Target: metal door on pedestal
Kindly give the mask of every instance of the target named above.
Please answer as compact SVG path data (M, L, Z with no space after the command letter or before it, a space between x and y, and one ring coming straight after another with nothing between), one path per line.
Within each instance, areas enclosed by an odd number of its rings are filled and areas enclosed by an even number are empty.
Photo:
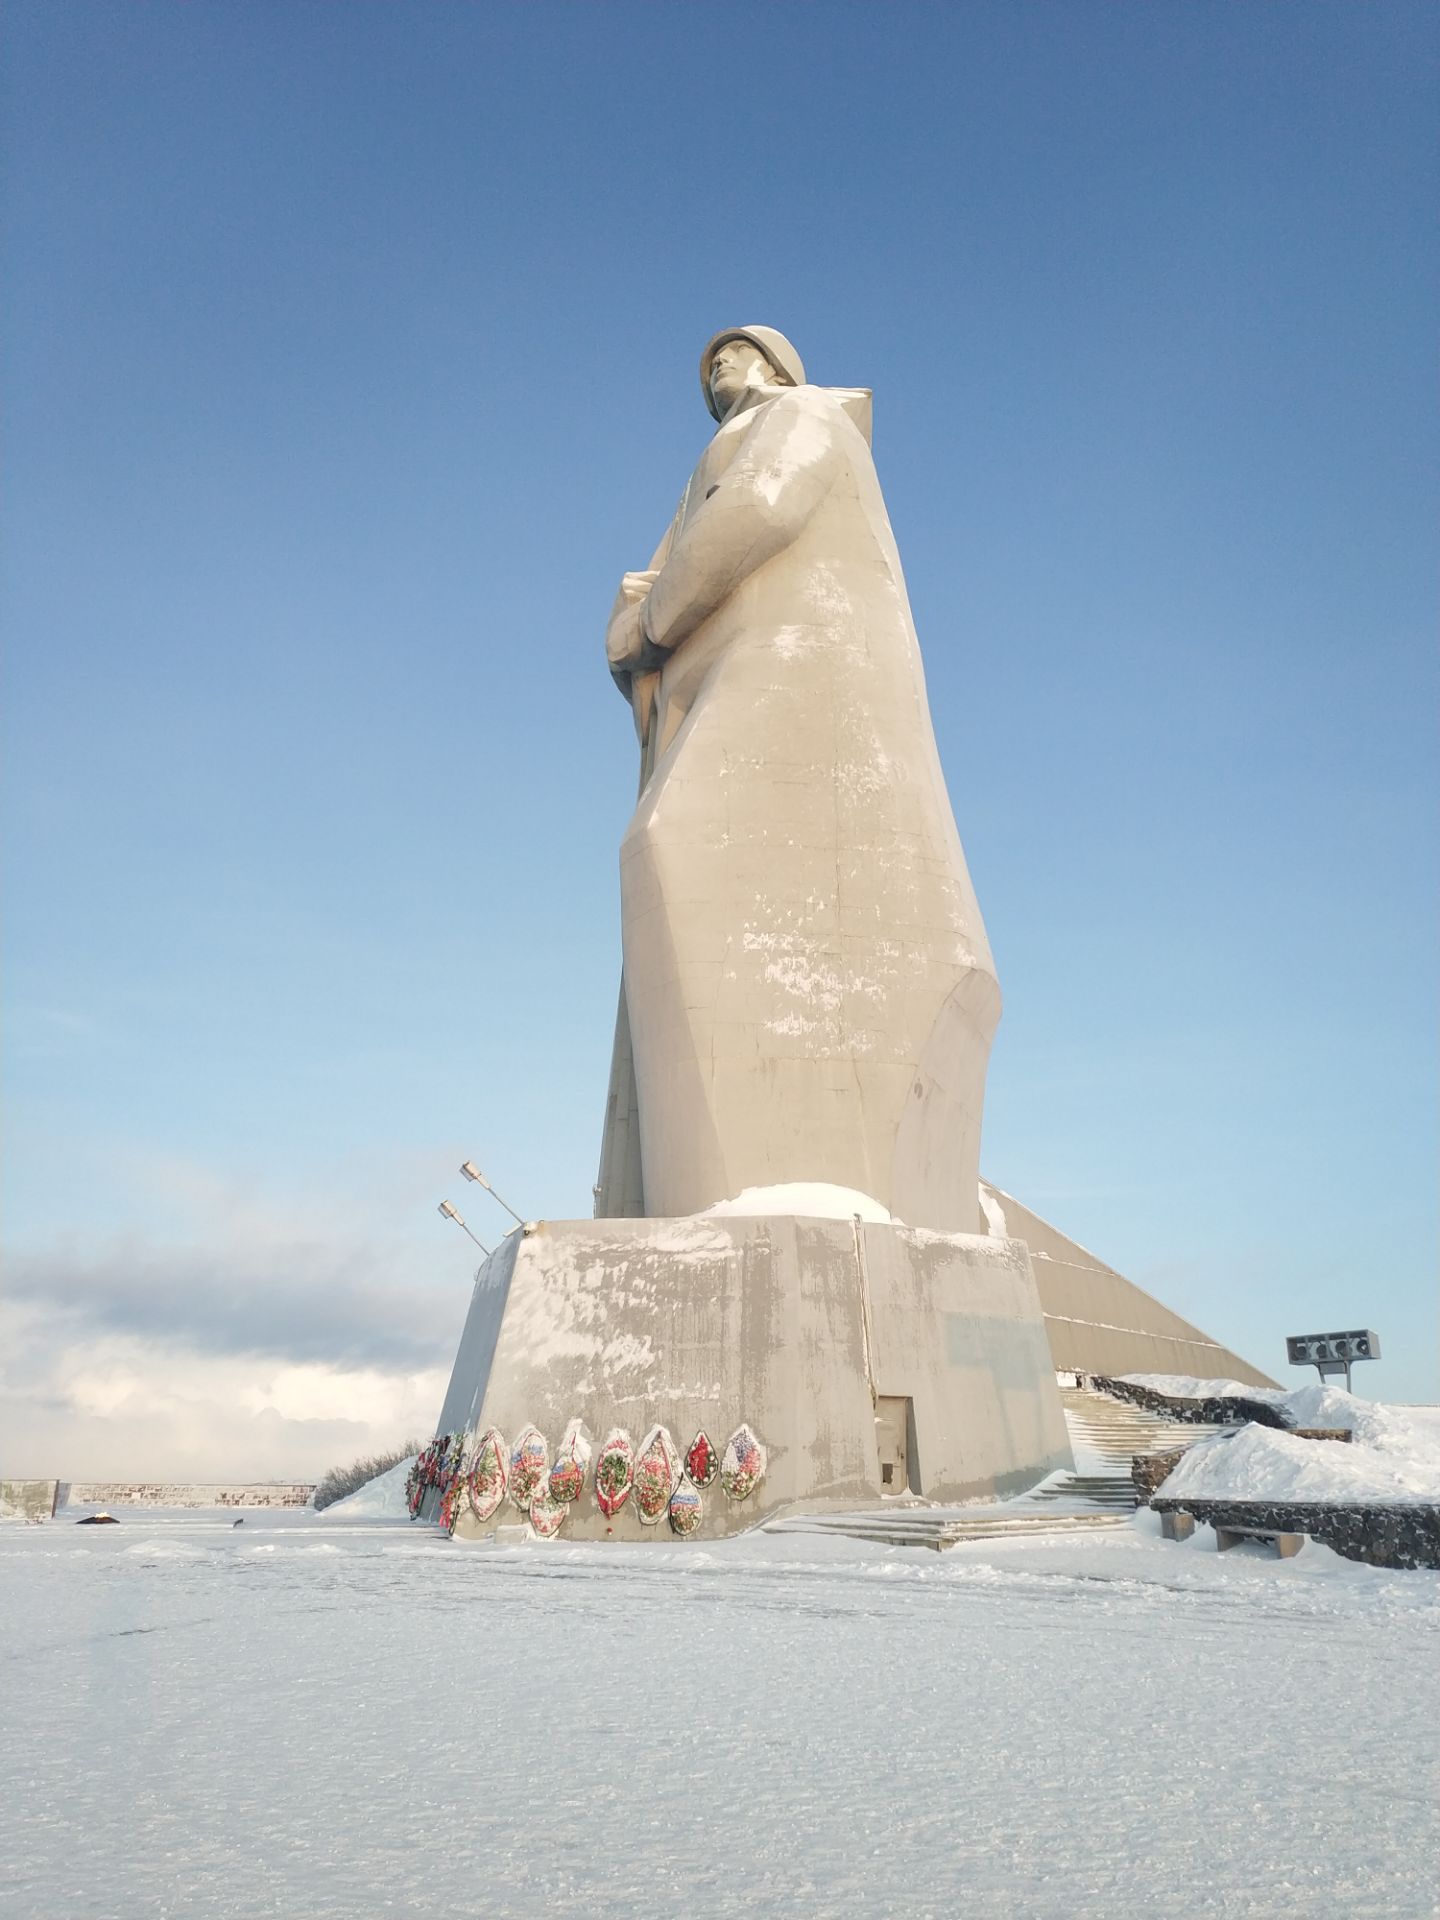
M876 1398L875 1427L879 1452L881 1489L883 1494L899 1494L911 1491L910 1451L909 1438L912 1423L911 1398L881 1395Z

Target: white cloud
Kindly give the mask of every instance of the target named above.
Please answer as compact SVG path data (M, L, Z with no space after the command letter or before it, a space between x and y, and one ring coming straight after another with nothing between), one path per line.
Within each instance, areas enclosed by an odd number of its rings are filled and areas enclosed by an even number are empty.
M34 1308L0 1307L0 1473L68 1479L142 1478L175 1481L294 1479L315 1480L330 1466L431 1433L448 1377L448 1366L411 1369L351 1368L320 1362L297 1364L265 1356L218 1356L175 1345L158 1350L131 1334L58 1342Z
M10 1251L0 1320L0 1473L85 1478L221 1479L316 1478L329 1467L432 1431L469 1301L473 1259L469 1244L433 1215L436 1173L453 1155L420 1150L308 1169L304 1185L261 1180L125 1143L102 1158L143 1228L96 1233L69 1229Z
M78 1342L89 1336L130 1333L155 1344L214 1354L250 1353L385 1372L435 1365L452 1355L469 1295L470 1245L419 1210L409 1190L390 1191L355 1176L352 1190L330 1187L323 1206L308 1197L262 1192L187 1161L130 1155L145 1228L102 1233L67 1231L10 1251L6 1290L12 1302L45 1308L54 1336Z

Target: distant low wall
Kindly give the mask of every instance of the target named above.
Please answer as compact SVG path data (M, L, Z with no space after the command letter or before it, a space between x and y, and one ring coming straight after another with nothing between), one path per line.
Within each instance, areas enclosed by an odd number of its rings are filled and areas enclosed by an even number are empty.
M80 1505L188 1508L298 1508L307 1506L315 1489L312 1484L177 1484L134 1482L77 1482L62 1485L59 1505Z

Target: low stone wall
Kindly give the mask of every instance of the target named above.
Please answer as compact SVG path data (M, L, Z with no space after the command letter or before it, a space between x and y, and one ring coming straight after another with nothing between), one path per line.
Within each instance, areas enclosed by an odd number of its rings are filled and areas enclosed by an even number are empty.
M106 1483L73 1483L62 1485L60 1505L79 1505L190 1508L298 1508L307 1506L314 1491L314 1485L269 1483L247 1484L185 1484L110 1482Z
M1380 1567L1401 1569L1440 1568L1440 1505L1325 1505L1309 1503L1229 1502L1161 1495L1151 1498L1149 1504L1156 1512L1182 1512L1218 1528L1251 1529L1306 1534L1349 1559Z
M1148 1504L1156 1491L1189 1449L1183 1447L1156 1453L1132 1456L1131 1477L1135 1487L1139 1504Z
M1169 1396L1148 1387L1103 1375L1087 1375L1088 1384L1095 1390L1178 1421L1207 1424L1236 1425L1250 1422L1283 1431L1290 1431L1287 1421L1272 1405L1238 1396L1217 1396L1200 1399L1185 1399Z

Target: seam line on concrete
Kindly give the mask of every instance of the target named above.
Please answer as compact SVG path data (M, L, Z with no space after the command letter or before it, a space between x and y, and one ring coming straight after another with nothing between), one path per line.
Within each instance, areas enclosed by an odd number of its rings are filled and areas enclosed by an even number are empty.
M1113 1323L1100 1323L1069 1316L1045 1313L1043 1318L1061 1323L1094 1328L1098 1330L1118 1331L1148 1339L1168 1339L1180 1344L1190 1344L1218 1351L1228 1351L1218 1342L1170 1333L1160 1333L1150 1330L1120 1326Z
M878 1405L878 1395L872 1356L871 1335L870 1294L867 1268L864 1253L860 1217L852 1216L852 1227L860 1286L862 1333L865 1367L870 1389L873 1411Z

